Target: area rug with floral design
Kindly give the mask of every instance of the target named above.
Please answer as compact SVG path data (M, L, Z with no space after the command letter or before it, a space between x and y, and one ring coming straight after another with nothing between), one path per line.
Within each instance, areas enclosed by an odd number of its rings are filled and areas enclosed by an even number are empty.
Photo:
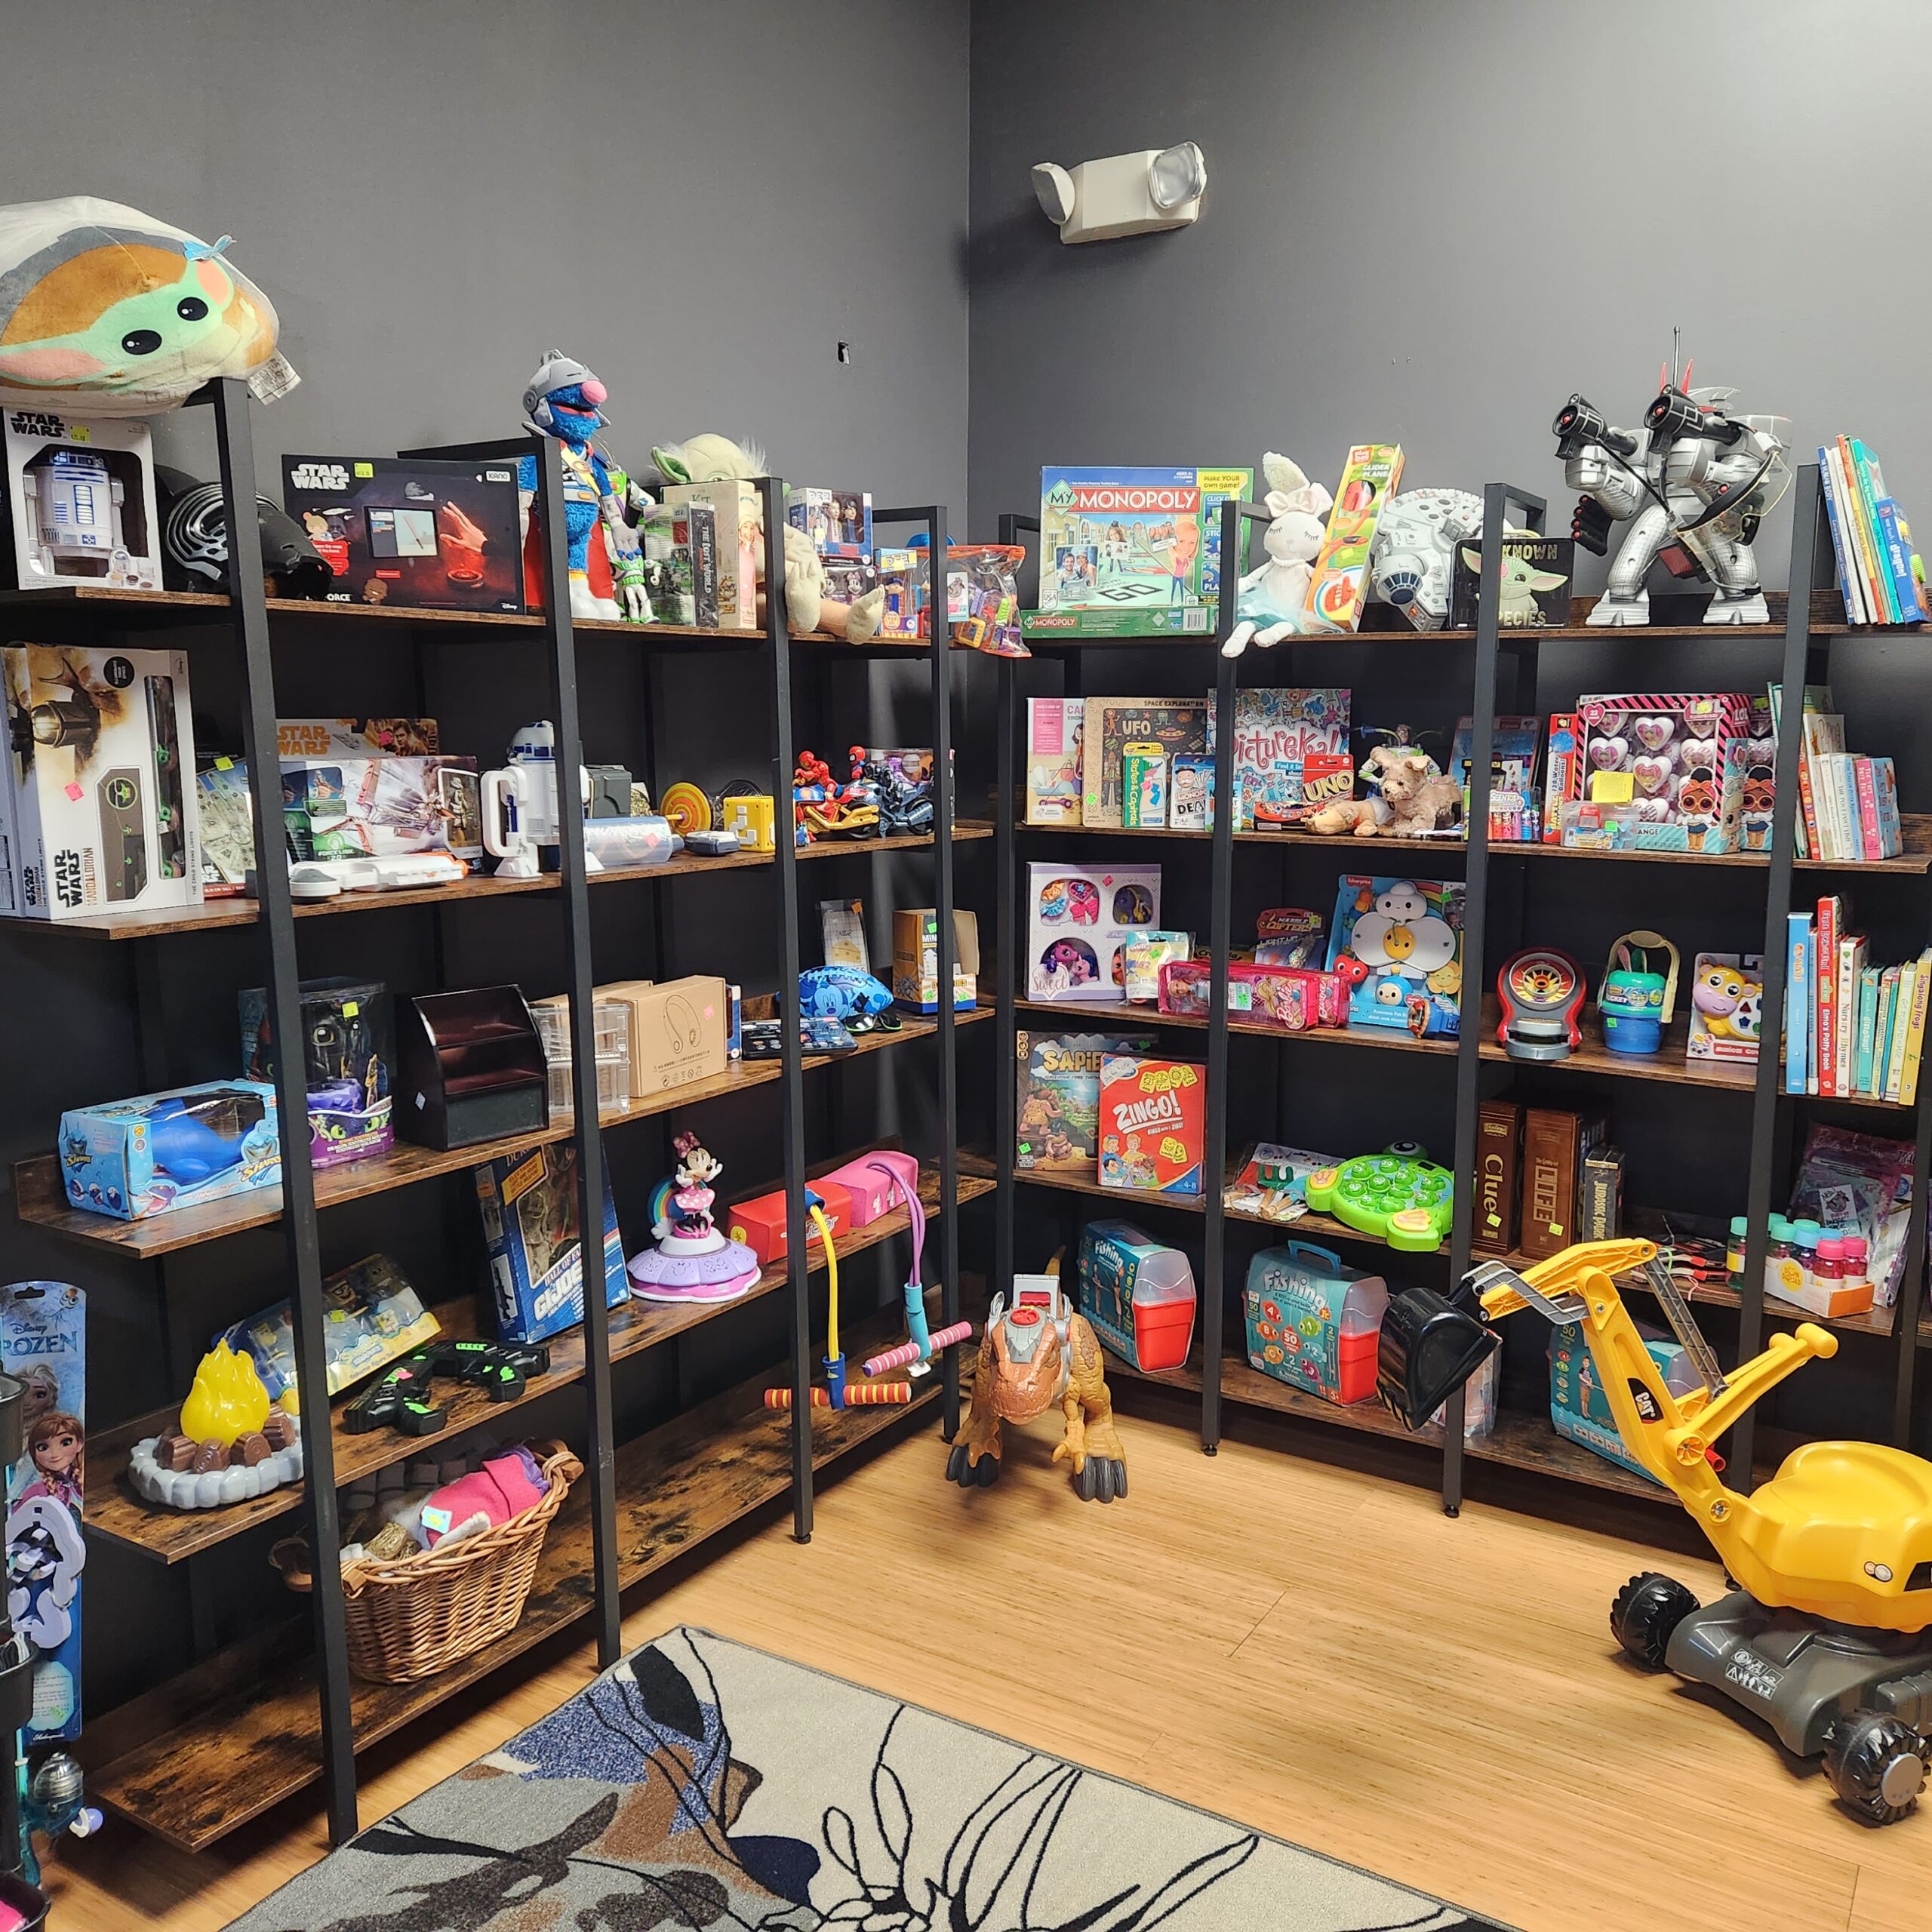
M1364 1872L1134 1786L703 1631L682 1627L620 1662L554 1713L309 1869L230 1928L230 1932L1503 1932L1492 1922Z

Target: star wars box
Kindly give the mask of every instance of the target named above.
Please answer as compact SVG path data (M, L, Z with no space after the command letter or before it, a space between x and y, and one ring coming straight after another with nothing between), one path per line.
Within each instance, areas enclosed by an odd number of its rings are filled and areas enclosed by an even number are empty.
M360 457L288 456L283 461L284 506L336 573L327 601L409 608L518 613L525 611L517 467L511 460L472 462Z
M498 1340L516 1343L538 1342L582 1321L583 1313L583 1284L575 1146L567 1142L537 1147L525 1153L497 1157L474 1170L494 1299ZM630 1292L608 1170L603 1177L601 1245L608 1307L623 1306Z
M202 895L188 662L182 652L14 645L0 651L9 736L4 780L0 780L0 843L7 851L13 912L31 918L59 921L85 915L196 904Z
M23 591L89 584L110 588L158 590L162 587L160 526L157 510L152 440L147 423L138 419L78 420L36 405L5 410L5 445L15 584Z

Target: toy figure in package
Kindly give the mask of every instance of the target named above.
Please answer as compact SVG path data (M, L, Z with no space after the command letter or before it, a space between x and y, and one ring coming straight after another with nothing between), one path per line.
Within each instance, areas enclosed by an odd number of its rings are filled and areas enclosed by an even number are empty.
M13 1626L35 1651L32 1717L21 1737L24 1744L78 1737L81 1728L81 1577L86 1557L82 1527L85 1444L85 1297L80 1288L58 1282L29 1280L0 1289L0 1348L6 1373L22 1384L23 1455L8 1474L8 1609Z
M1336 912L1331 927L1327 969L1340 974L1349 986L1349 1025L1406 1029L1418 1038L1455 1035L1459 1030L1463 963L1463 882L1344 875L1339 880Z

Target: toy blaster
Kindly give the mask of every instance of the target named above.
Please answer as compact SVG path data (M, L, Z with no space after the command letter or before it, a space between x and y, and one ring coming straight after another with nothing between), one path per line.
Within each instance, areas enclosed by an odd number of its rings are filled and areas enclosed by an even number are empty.
M411 1354L394 1366L343 1410L343 1425L350 1434L362 1434L388 1425L408 1436L420 1437L438 1433L448 1423L448 1407L432 1398L431 1386L438 1377L482 1389L493 1404L515 1401L523 1395L528 1378L548 1372L549 1352L542 1344L515 1344L466 1339L438 1340Z

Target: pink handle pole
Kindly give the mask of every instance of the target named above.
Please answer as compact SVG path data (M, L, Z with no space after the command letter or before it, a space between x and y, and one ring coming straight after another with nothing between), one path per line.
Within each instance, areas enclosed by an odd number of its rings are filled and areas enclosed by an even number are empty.
M868 1359L863 1365L863 1373L869 1377L911 1364L923 1358L918 1343L911 1341ZM962 1321L932 1334L927 1355L934 1356L947 1346L969 1340L972 1331L971 1323Z

